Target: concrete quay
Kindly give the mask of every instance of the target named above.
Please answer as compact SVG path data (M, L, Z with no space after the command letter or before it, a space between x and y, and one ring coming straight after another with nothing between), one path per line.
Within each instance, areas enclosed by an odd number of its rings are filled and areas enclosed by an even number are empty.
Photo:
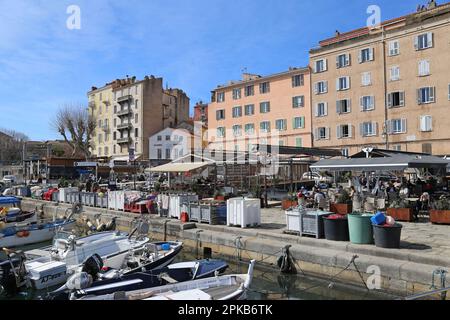
M280 208L262 209L262 227L254 229L245 229L194 223L187 223L145 214L150 226L149 235L153 240L183 240L186 249L201 254L204 248L211 248L215 257L222 256L231 259L240 259L244 260L255 259L260 263L268 265L275 265L283 247L291 245L291 252L296 260L299 268L309 275L328 279L339 273L340 275L333 280L363 286L361 275L366 283L373 279L373 273L369 267L377 266L380 270L381 290L393 294L404 296L429 291L432 283L432 273L437 269L445 269L450 271L450 226L423 224L403 223L402 249L386 249L378 248L373 245L356 245L346 242L337 242L285 234L285 214ZM103 221L107 222L113 217L117 217L118 230L130 231L141 216L136 214L89 207L84 207L79 217L85 217L92 220L99 215ZM22 206L24 210L32 210L42 207L46 216L63 215L72 205L54 203L29 199L23 199ZM354 255L358 256L356 263L358 270L352 265L345 270ZM437 286L440 279L436 278Z

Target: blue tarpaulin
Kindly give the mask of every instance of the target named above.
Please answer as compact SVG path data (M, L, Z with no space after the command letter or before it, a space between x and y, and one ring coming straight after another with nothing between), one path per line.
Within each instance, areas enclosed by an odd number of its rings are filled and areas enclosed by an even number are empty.
M1 197L0 195L0 205L5 204L16 204L21 202L21 200L15 197Z

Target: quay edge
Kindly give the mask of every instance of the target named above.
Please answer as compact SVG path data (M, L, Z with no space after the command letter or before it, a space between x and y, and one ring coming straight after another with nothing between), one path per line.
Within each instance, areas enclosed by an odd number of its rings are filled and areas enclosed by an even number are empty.
M355 262L365 281L374 274L367 273L369 266L379 266L381 273L381 291L400 296L406 296L430 290L433 271L439 268L450 268L450 257L434 258L425 258L419 255L402 254L401 250L385 250L361 248L347 243L322 244L310 238L304 238L288 235L278 235L267 233L259 229L241 229L222 226L215 226L193 223L186 223L157 216L147 215L149 224L149 235L152 240L183 240L185 250L201 254L204 247L211 248L214 257L222 256L231 259L236 259L238 252L244 262L253 259L265 265L276 265L277 260L281 254L281 249L287 245L292 245L290 250L302 270L309 275L327 279L339 273L336 281L363 286L360 275L352 265L348 270L342 271L349 263L354 255L359 255ZM97 214L101 214L101 219L106 222L113 217L117 217L117 229L129 232L134 226L133 222L139 219L140 215L129 213L89 207L83 207L82 215L94 221ZM31 199L23 199L21 207L25 210L43 209L45 216L62 215L73 206L66 204L61 204Z

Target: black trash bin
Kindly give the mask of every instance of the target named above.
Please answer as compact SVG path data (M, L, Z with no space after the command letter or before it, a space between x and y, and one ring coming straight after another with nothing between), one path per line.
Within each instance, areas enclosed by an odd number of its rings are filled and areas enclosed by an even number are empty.
M385 226L373 225L374 236L375 242L376 247L392 249L396 249L400 248L401 231L403 226L397 223L392 226Z
M349 234L348 219L345 215L340 218L333 218L333 216L329 217L325 217L324 219L325 239L333 241L350 241Z

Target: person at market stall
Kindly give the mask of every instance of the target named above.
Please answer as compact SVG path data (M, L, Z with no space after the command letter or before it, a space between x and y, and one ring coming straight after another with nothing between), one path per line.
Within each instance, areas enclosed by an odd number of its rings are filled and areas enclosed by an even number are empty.
M302 186L300 190L297 195L298 203L299 206L305 206L306 202L306 189Z
M322 210L326 209L324 207L325 197L324 193L320 190L318 190L314 195L314 202L315 206L321 210Z

